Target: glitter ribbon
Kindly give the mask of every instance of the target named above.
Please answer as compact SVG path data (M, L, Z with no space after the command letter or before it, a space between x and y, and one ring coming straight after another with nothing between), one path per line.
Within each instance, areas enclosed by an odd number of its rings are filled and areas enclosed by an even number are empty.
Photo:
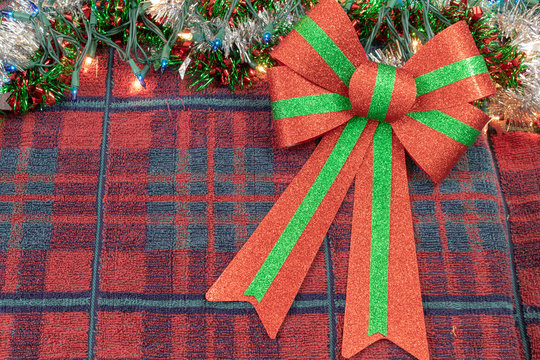
M469 103L495 93L486 67L465 22L455 23L426 43L401 69L368 61L354 30L341 6L334 0L321 0L271 55L283 65L268 71L276 136L281 146L290 146L322 136L321 141L309 159L252 235L208 292L207 299L211 301L248 301L253 304L270 336L275 337L353 180L355 191L343 336L342 354L349 358L379 339L388 339L419 359L429 359L423 311L405 163L405 150L433 180L440 182L477 137L488 118L484 113Z

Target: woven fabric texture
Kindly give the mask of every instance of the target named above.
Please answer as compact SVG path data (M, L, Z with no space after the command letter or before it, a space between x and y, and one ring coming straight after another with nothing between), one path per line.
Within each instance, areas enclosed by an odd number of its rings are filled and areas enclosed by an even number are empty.
M494 136L492 144L500 173L501 183L505 201L508 207L509 221L514 257L514 264L519 286L519 300L522 304L519 325L526 331L523 335L530 345L530 355L532 359L540 359L540 154L540 136L536 134L514 133L501 136Z
M275 341L268 337L249 303L209 303L204 295L311 154L314 143L283 150L274 146L269 97L265 86L237 95L223 89L203 94L189 92L175 73L149 74L147 90L138 89L129 68L109 54L82 72L79 102L65 102L45 111L7 119L0 130L0 359L340 359L353 193L351 188ZM409 184L429 345L433 359L523 359L520 323L512 256L498 176L486 137L481 135L441 185L436 187L416 165L409 163ZM512 223L524 232L520 277L534 276L538 258L527 259L528 248L538 245L525 222ZM363 352L357 359L410 359L408 355L384 340ZM530 288L532 298L523 297L532 317L527 322L530 335L538 338L538 289ZM528 195L507 170L504 187L517 194L510 210L519 212Z

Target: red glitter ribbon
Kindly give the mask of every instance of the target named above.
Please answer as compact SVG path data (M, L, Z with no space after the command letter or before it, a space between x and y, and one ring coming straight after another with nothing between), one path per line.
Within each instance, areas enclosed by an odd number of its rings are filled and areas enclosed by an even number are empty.
M342 352L345 357L351 357L377 340L388 339L419 359L429 359L423 311L405 163L405 150L433 180L440 182L474 141L488 120L484 113L469 103L495 93L486 66L464 21L454 24L430 40L401 68L369 62L346 14L335 0L321 0L271 55L283 65L268 71L274 119L274 127L280 146L290 146L322 136L320 144L250 238L208 292L207 299L211 301L247 301L253 304L270 336L275 337L351 184L355 179L355 193Z

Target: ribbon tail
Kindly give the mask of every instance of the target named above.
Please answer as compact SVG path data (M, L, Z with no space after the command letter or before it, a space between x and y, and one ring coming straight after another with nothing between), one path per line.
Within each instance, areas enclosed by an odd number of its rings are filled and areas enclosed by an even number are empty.
M205 298L210 301L246 301L253 304L269 336L274 339L311 265L323 239L353 179L372 138L377 123L354 117L346 126L342 126L325 135L309 159L226 269L208 291ZM293 232L300 228L295 224L288 226L298 217L297 213L305 212L306 201L309 197L307 206L315 206L314 212L298 235L297 241L292 244L292 249L286 249L290 244L283 245L283 235L285 231ZM320 177L332 172L332 167L336 175L328 190L317 205L310 193ZM351 133L357 132L357 137L348 141L354 141L344 156L342 167L338 170L327 164L339 150L340 143ZM276 268L276 253L285 251L285 260ZM275 274L262 271L273 267ZM266 284L262 293L260 284Z
M349 358L381 339L389 340L420 360L429 360L429 354L421 296L421 292L408 188L404 148L389 127L378 132L388 124L381 123L374 137L373 145L368 151L355 179L355 192L352 234L350 252L342 350L343 357ZM386 211L390 217L383 216L380 204L385 202L378 193L377 186L385 183L385 176L390 177L391 189L387 194L390 200ZM391 162L380 160L380 152L374 157L378 144L385 136L387 150L391 151ZM376 239L372 232L384 233L385 225L379 222L385 218L388 223L386 232L387 244ZM376 168L383 167L382 175ZM386 141L391 137L391 145ZM381 257L387 256L384 262ZM391 174L386 174L391 168Z

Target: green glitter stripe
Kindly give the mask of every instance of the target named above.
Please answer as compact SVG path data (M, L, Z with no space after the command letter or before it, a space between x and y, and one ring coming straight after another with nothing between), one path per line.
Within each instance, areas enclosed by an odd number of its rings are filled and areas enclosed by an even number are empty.
M392 96L397 69L395 67L379 63L377 72L375 85L368 113L368 119L372 119L382 121L385 119Z
M272 102L272 110L274 120L291 117L325 113L348 110L352 109L352 108L349 98L335 93L323 94L286 99Z
M348 86L351 78L355 70L355 67L336 44L332 40L312 19L306 16L300 21L298 23L294 29L303 37L333 70L340 79Z
M415 80L417 91L417 96L420 96L466 78L476 75L489 72L481 54L473 57L467 58L440 68L415 78Z
M368 336L377 333L387 336L387 316L389 245L391 188L392 144L392 130L390 124L382 122L378 126L373 138L373 170L372 203L371 237L370 264L369 307L369 315Z
M298 240L332 185L342 168L362 133L367 122L366 118L353 117L347 124L323 167L308 192L261 267L244 294L253 296L260 302Z
M407 115L425 125L433 129L466 146L471 146L473 144L480 133L480 131L447 114L437 110L409 113Z

